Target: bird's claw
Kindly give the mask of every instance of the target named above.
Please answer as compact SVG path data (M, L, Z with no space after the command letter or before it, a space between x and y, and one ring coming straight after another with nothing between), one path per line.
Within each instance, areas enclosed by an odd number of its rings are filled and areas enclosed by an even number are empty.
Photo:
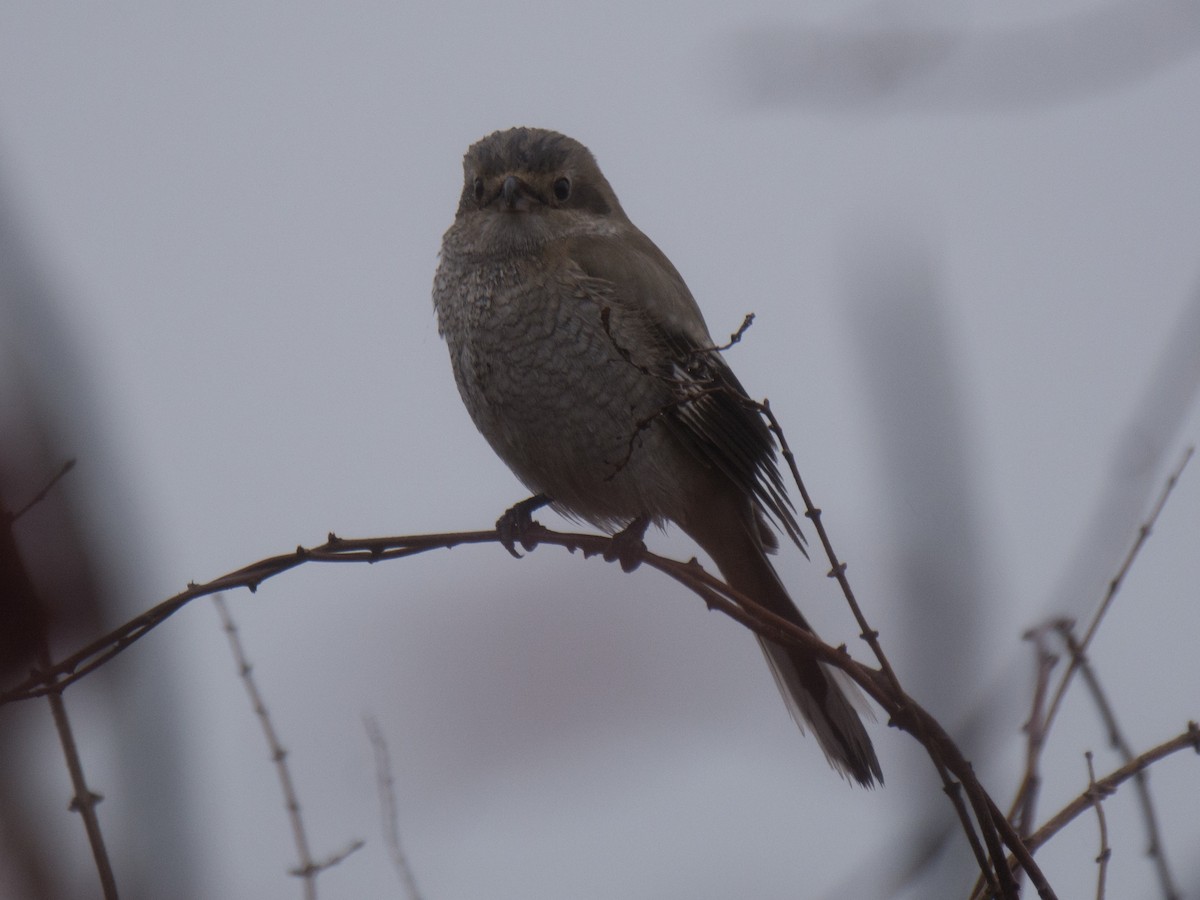
M514 558L522 558L515 545L518 541L527 552L532 551L537 544L536 530L543 527L532 520L532 512L550 503L550 498L543 494L539 494L513 505L497 520L496 525L500 543Z

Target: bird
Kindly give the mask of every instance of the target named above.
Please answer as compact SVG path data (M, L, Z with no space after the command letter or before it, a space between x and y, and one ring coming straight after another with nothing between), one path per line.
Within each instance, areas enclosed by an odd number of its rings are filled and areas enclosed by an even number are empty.
M589 149L555 130L519 127L493 132L470 146L463 159L463 187L453 222L443 236L433 287L433 306L461 398L479 432L540 504L614 534L674 523L710 557L730 586L786 620L811 632L767 556L779 548L778 530L803 549L803 538L777 464L772 433L715 345L696 301L668 257L629 219ZM810 727L830 763L844 778L868 788L883 782L874 747L854 706L862 700L842 674L803 650L759 637L759 642L790 712L800 728Z

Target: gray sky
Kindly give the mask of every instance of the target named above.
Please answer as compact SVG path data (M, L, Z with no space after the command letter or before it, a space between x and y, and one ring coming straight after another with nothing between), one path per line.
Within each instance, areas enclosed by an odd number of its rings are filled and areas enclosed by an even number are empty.
M458 399L429 301L438 244L454 213L465 147L493 129L521 124L556 128L590 145L629 214L683 272L715 335L730 333L753 310L757 324L727 357L752 394L771 398L867 612L901 672L950 724L982 702L994 729L987 782L1006 803L1018 775L1029 655L1020 632L1056 610L1087 616L1168 470L1200 432L1188 380L1200 351L1198 315L1200 25L1194 3L1146 4L1147 18L1093 4L727 4L206 4L5 5L0 11L0 179L51 284L107 449L71 446L98 523L115 495L131 513L131 532L103 537L127 586L126 617L184 587L333 532L350 536L487 528L523 491L474 430ZM886 790L851 791L790 723L752 638L653 572L634 576L545 547L518 564L497 547L474 547L373 567L304 568L229 600L290 758L317 857L364 837L368 846L320 879L322 897L400 896L381 838L365 712L379 719L394 760L406 849L427 897L818 897L901 850L910 820L937 789L913 742L878 724ZM298 897L293 850L275 779L210 603L198 602L126 654L123 678L157 685L163 709L130 705L81 718L82 742L121 875L194 897ZM1200 716L1194 635L1200 630L1200 473L1192 464L1091 652L1133 744L1144 750ZM1077 693L1054 734L1042 808L1047 812L1086 787L1083 750L1095 749L1100 772L1114 767L1085 695ZM1182 757L1155 773L1169 848L1181 879L1194 886L1200 776ZM868 658L821 565L784 553L778 567L819 632ZM1152 896L1131 792L1114 799L1110 896ZM1089 818L1040 855L1062 898L1091 891L1097 840ZM134 765L173 770L159 799L170 825L143 819L121 786ZM90 885L81 827L64 811L49 826L61 831L66 885ZM40 757L48 811L62 811L67 795L47 726ZM156 829L184 833L193 858L156 866L144 852ZM141 733L172 730L179 755L143 760ZM685 558L695 552L677 534L652 535L652 547Z

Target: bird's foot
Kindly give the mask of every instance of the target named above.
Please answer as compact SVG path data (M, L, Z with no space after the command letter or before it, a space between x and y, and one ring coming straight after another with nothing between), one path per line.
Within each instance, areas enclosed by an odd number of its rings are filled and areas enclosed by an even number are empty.
M612 536L609 549L604 552L605 561L618 561L623 571L630 572L637 568L642 562L646 549L643 539L650 522L649 515L643 515L636 518L625 528Z
M532 513L550 503L551 499L544 494L537 494L512 506L497 520L496 525L500 542L514 558L521 558L521 554L514 547L518 541L527 552L532 551L537 544L536 531L543 526L532 520Z

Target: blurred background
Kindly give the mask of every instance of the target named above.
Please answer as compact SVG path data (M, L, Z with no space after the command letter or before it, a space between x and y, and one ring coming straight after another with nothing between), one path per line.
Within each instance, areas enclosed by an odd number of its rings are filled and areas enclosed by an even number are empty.
M1021 633L1054 614L1088 619L1168 474L1200 432L1200 117L1200 5L1195 0L675 4L213 3L5 4L0 10L0 498L11 512L27 502L68 457L76 469L13 528L42 606L5 613L5 687L32 664L22 627L46 621L56 658L195 582L326 537L484 529L524 493L462 410L431 309L430 286L441 236L454 215L465 147L493 129L525 124L559 129L591 147L629 214L682 271L719 341L753 311L757 322L727 357L752 395L771 399L864 607L908 689L960 736L1002 806L1020 779L1034 658ZM315 858L367 844L318 880L321 897L403 897L382 837L373 752L362 718L373 715L389 745L405 848L425 898L962 897L973 877L967 849L920 747L880 723L873 729L888 786L868 793L843 784L788 718L752 637L668 580L543 548L517 563L499 547L480 545L374 566L307 566L227 599L290 762ZM211 602L200 600L65 695L123 897L301 897L291 834L273 769ZM1135 751L1162 742L1199 716L1200 474L1193 463L1173 495L1089 654ZM100 892L47 706L39 700L0 708L0 897L97 897ZM1087 787L1085 749L1104 773L1120 764L1077 684L1050 738L1039 810L1046 816ZM1167 851L1184 896L1200 895L1200 771L1183 753L1152 772ZM1161 897L1131 789L1108 801L1110 897ZM785 551L777 566L821 635L869 658L823 564ZM1096 822L1083 817L1038 855L1061 898L1095 892ZM651 549L685 558L696 551L676 533L649 535Z

